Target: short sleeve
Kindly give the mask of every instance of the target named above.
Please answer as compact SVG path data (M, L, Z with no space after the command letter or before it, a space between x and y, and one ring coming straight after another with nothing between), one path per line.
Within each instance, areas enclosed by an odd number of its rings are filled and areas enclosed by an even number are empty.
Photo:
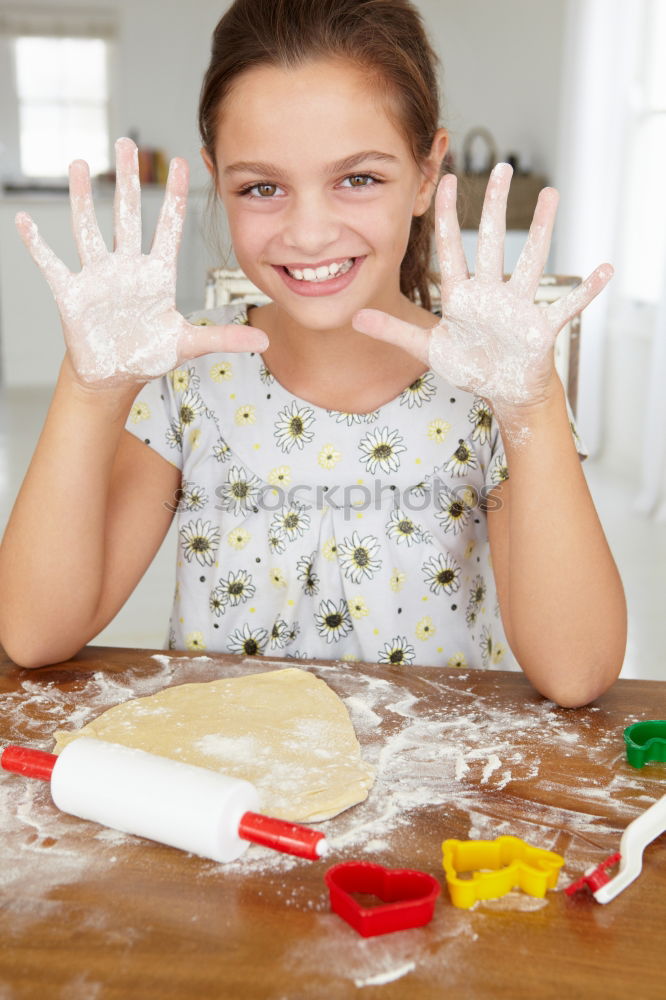
M201 412L203 404L198 392L201 381L200 359L193 359L143 387L131 409L125 428L156 451L179 470L183 471L183 437L186 432L193 413ZM186 320L193 325L222 325L229 324L248 325L248 303L236 302L219 307L194 311L186 315Z
M490 436L490 454L486 467L484 484L487 492L496 487L509 478L509 470L505 455L505 448L497 422L493 416L491 423ZM567 397L566 402L569 424L576 449L582 462L590 455L579 433L571 407Z
M157 452L170 463L179 469L183 468L182 427L173 390L173 372L145 384L132 406L125 426L127 430Z

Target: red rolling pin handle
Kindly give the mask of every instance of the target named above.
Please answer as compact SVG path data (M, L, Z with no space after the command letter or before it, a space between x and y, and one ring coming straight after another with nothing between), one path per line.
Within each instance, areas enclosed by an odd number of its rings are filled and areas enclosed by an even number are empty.
M248 811L242 815L238 830L239 837L277 850L311 860L319 860L327 851L325 835L318 831L278 819Z
M53 769L58 758L55 754L16 745L7 745L0 756L0 766L6 770L50 782Z

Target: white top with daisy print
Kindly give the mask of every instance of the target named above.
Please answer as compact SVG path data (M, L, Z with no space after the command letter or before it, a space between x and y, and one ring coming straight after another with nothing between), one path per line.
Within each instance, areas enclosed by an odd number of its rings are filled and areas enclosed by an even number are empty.
M145 386L133 407L126 427L182 471L182 489L174 501L179 539L176 589L168 640L169 648L405 664L517 668L503 632L489 553L484 497L508 476L500 433L486 403L428 371L395 398L369 415L322 409L291 394L267 371L260 354L208 354ZM192 323L247 323L247 304L234 304L190 315Z

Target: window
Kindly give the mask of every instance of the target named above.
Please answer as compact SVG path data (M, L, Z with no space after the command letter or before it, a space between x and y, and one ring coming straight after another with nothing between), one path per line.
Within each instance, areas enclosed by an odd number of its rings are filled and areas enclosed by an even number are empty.
M28 178L66 177L69 163L77 157L88 161L92 175L109 170L108 81L108 42L98 38L39 37L25 36L16 38L14 44L16 84L18 103L21 172Z
M662 297L666 275L666 188L664 184L664 172L666 161L666 42L666 0L642 0L642 29L637 60L627 149L628 153L624 188L622 229L624 234L620 292L625 298L638 303L655 304Z

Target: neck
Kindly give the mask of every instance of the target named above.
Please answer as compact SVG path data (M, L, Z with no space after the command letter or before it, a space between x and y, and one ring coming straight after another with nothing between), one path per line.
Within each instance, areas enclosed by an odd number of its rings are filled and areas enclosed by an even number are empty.
M270 343L263 356L266 366L283 386L295 395L318 406L349 412L369 412L391 399L426 369L424 365L402 349L364 335L349 325L314 330L302 326L274 302L267 306L250 311L249 322L268 332ZM395 303L377 306L392 315L425 327L436 323L436 318L400 295Z
M266 366L283 386L294 395L324 408L358 413L370 412L391 399L423 371L425 366L402 349L364 335L349 325L321 330L314 330L303 327L275 303L251 311L249 321L267 332L271 343L262 356ZM406 299L391 311L392 315L426 325L422 318L429 316ZM424 314L416 321L413 310Z

